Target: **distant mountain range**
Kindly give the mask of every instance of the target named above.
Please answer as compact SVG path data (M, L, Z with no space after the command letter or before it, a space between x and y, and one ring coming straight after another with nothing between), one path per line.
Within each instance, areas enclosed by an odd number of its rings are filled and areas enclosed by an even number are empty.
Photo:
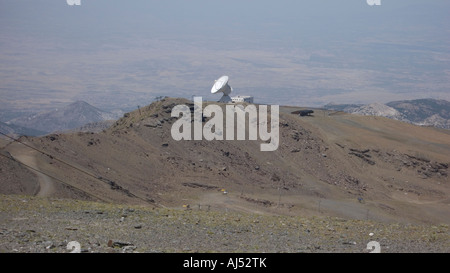
M62 108L51 110L21 117L15 118L5 123L0 124L3 132L10 134L35 136L44 135L53 132L71 130L78 128L86 127L87 124L101 124L105 121L119 119L124 112L118 111L115 113L107 112L99 109L83 101L77 101Z
M330 110L342 111L354 114L364 115L381 116L398 120L422 126L431 126L446 129L450 129L450 102L445 100L425 99L419 99L417 100L411 100L395 101L384 104L378 103L373 103L365 105L351 104L333 104L331 103L324 106L325 109Z

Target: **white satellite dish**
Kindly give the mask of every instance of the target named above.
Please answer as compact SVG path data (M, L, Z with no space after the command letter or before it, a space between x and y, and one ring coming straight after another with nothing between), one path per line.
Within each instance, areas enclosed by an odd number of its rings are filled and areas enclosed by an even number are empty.
M223 95L219 101L217 102L228 102L232 101L231 97L228 95L234 90L229 86L228 82L229 78L228 76L223 76L216 80L211 90L211 93L214 94L219 93L223 93Z

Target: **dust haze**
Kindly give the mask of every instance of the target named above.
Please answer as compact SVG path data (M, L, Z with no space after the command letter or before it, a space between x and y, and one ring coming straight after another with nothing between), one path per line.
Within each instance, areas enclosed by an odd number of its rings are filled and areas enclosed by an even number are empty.
M449 99L449 17L450 5L445 1L386 1L380 6L369 6L364 0L336 1L259 1L257 5L240 1L152 1L83 1L81 6L68 6L65 1L2 1L1 5L0 84L0 104L3 109L15 110L55 108L80 99L106 110L115 108L130 109L150 103L155 96L165 95L188 98L194 95L206 95L214 79L223 74L229 75L236 93L254 95L258 103L306 106L320 106L330 103L367 103L420 98Z

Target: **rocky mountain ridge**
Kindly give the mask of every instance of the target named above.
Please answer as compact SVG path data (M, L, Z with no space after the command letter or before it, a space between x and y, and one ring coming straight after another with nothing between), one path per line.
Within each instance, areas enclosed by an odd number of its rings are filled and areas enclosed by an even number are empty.
M83 101L77 101L62 108L42 112L22 117L15 118L5 123L13 128L18 126L29 129L24 131L29 134L24 134L19 131L12 132L21 135L28 135L35 136L42 135L54 132L59 132L67 130L71 130L85 126L88 124L93 124L97 123L104 127L103 121L114 120L119 118L123 113L119 111L115 113L113 113L101 110Z
M352 104L334 104L330 103L323 107L328 110L342 111L353 114L373 116L381 116L421 126L430 126L445 129L450 129L450 102L444 100L426 99L421 99L417 100L407 100L390 102L385 104L379 103L373 103L364 105Z
M4 182L3 188L14 190L16 185L24 183L23 188L38 189L38 194L45 196L160 207L209 207L216 210L230 210L269 214L314 215L320 214L355 219L370 219L384 221L450 222L448 211L448 185L450 144L448 134L434 128L422 128L394 120L341 113L327 115L321 110L315 110L313 116L301 117L294 113L302 109L297 107L280 107L280 146L273 152L260 151L261 140L219 140L177 141L171 137L171 129L177 118L171 116L172 107L181 104L194 108L190 100L168 98L128 113L108 128L97 133L83 132L52 134L42 137L22 137L19 143L10 143L3 148L7 156L2 158L3 170L19 170L8 157L32 167L37 176L35 180L17 180L15 176Z

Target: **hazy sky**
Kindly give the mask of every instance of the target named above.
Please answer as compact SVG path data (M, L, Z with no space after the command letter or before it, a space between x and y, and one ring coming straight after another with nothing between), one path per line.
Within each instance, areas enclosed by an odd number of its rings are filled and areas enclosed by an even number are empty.
M246 1L194 0L174 1L126 0L81 0L81 6L68 6L65 0L0 0L0 107L35 107L65 103L80 99L104 108L148 103L157 95L190 97L194 94L214 99L209 93L214 80L227 74L236 94L255 96L255 102L298 105L319 106L329 102L350 103L386 102L394 100L430 97L450 100L450 0L381 0L381 6L369 6L365 0Z

